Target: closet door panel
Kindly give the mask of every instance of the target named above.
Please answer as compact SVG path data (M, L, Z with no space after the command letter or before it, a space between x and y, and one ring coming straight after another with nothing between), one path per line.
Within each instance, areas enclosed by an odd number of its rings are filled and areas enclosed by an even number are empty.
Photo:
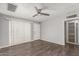
M31 41L31 23L22 21L15 21L13 20L9 22L9 35L10 45L14 45L24 43Z
M16 45L14 44L19 44L24 42L24 23L19 21L14 21L13 24L14 22L13 27L13 44Z
M25 22L25 33L24 31L25 35L25 42L27 42L31 41L31 31L32 33L31 28L31 23Z
M40 39L40 24L37 23L33 23L33 40L37 40Z

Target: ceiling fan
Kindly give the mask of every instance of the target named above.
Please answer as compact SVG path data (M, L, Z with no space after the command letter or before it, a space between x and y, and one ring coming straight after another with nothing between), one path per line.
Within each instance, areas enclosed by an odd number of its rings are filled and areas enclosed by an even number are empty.
M35 8L35 9L37 12L38 13L32 16L34 17L40 14L41 15L49 16L51 14L43 13L42 12L43 8L39 9L36 7Z

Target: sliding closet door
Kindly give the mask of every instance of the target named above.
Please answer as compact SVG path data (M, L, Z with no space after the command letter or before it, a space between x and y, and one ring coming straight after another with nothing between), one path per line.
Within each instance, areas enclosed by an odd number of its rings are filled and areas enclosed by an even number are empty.
M31 23L29 22L25 22L24 27L24 34L25 38L24 42L28 42L31 41L31 40L32 36L31 38L32 34L31 27Z
M31 24L29 22L19 21L12 21L14 20L10 21L10 23L9 28L10 26L9 30L10 28L9 32L10 38L9 36L10 40L10 45L14 45L24 43L30 41L31 41Z
M19 44L24 42L24 23L20 21L14 21L13 24L14 22L13 27L13 43L14 45Z
M32 32L33 40L37 40L40 39L40 24L38 23L33 23L32 28L32 30L33 34Z

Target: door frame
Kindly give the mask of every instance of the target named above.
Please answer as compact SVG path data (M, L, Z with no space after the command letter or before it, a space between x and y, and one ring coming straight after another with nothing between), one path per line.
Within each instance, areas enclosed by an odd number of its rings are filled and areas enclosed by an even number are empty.
M67 44L66 40L67 41L67 28L66 27L67 25L66 25L66 22L75 21L79 20L79 19L69 19L69 20L64 21L64 39L65 39L65 44ZM77 42L77 44L74 45L78 45L78 42ZM76 27L76 24L79 24L77 23L75 24ZM76 30L76 33L78 34ZM77 37L78 40L78 37ZM77 41L79 41L77 40ZM77 36L78 36L78 35ZM72 43L73 44L73 43Z

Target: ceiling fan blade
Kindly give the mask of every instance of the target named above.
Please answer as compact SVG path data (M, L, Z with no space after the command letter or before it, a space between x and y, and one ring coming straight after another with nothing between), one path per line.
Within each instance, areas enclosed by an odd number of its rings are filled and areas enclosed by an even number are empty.
M39 14L49 16L49 14L45 13L41 13Z
M35 8L38 14L39 13L43 10L42 9L38 9L36 6Z
M34 17L38 15L39 14L35 14L35 15L32 16Z
M38 13L38 8L36 6L35 8Z

